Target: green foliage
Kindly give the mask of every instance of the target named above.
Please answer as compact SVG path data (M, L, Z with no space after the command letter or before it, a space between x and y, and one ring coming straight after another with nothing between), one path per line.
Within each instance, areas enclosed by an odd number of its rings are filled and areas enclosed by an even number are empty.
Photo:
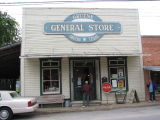
M0 47L5 45L14 43L15 42L20 40L21 39L19 35L20 35L18 27L19 27L18 23L9 15L5 12L4 13L0 11Z

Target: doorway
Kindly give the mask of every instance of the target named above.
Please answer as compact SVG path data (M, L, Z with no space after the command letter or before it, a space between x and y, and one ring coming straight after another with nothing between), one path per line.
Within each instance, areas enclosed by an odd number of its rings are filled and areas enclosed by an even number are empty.
M150 71L151 80L156 84L156 86L155 95L158 96L160 95L160 71Z
M71 96L72 96L72 100L77 101L81 101L82 99L83 94L82 89L82 87L85 81L88 81L91 86L92 89L90 95L91 93L90 98L90 100L95 100L97 99L96 90L96 75L95 64L95 60L93 59L87 59L83 60L73 60L71 61L72 67L72 72L71 70L72 78L72 82L71 86L72 90L70 91L72 91Z

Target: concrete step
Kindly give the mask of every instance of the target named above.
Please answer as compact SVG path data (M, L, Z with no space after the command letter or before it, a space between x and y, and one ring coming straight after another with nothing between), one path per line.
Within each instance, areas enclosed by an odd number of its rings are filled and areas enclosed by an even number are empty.
M71 104L71 106L75 107L78 106L82 106L83 102L84 101L72 101ZM89 104L91 106L101 105L101 101L94 100L96 101L90 101Z

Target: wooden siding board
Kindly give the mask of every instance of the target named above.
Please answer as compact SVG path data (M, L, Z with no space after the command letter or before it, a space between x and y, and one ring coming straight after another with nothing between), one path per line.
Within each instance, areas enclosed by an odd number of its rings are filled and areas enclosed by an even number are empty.
M112 46L116 48L121 52L126 52L131 53L129 52L135 53L140 52L139 48L137 47L140 43L139 34L137 33L139 28L138 19L138 11L133 9L94 9L90 8L82 9L77 9L57 8L25 8L24 11L24 20L25 32L24 30L25 37L22 42L22 46L24 46L23 42L25 41L25 47L23 47L24 50L22 54L39 54L44 53L53 54L53 50L54 48L54 52L61 53L68 51L68 53L71 53L71 48L75 49L80 47L79 51L73 51L78 53L82 51L80 50L86 49L86 45L88 47L87 50L92 52L92 48L101 48L101 51L108 53L108 51L117 52ZM43 30L43 26L46 22L50 21L54 22L59 21L63 22L66 17L74 13L81 13L79 12L92 13L98 16L103 20L101 21L109 22L117 22L121 23L122 27L122 31L121 34L117 34L105 35L99 40L93 43L85 43L83 44L75 43L71 41L64 37L64 35L45 35ZM64 49L64 44L65 42L65 47L69 48L68 49ZM61 50L58 49L61 48Z
M23 74L25 79L24 80L25 83L23 84L25 85L24 88L24 95L27 96L39 96L40 94L40 66L39 59L25 59L24 62L24 70L25 72Z
M141 61L141 57L128 57L127 66L128 64L128 76L129 90L129 94L133 88L134 89L137 91L138 95L138 96L142 102L143 101L145 100L144 82L144 79L142 75L143 75L143 70Z

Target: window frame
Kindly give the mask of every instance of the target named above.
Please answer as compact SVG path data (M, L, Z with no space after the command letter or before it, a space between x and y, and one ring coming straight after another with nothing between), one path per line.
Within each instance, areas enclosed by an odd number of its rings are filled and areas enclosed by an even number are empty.
M47 58L43 59L40 59L40 74L41 72L40 77L41 77L40 82L40 94L43 95L50 95L61 94L62 93L62 89L61 76L61 59L60 58L58 59L52 59L54 58L50 59L52 58L46 59ZM58 69L58 80L56 81L59 81L59 90L58 91L48 92L44 92L44 88L43 85L44 87L43 72L44 70L48 70L47 69L51 72L51 70ZM58 64L57 65L59 66L51 66L52 61L53 62L57 62ZM44 64L46 62L50 62L50 66L44 66L43 62ZM48 81L52 81L52 82L56 80L51 80L51 79Z
M112 79L113 81L115 79L117 83L117 87L113 87L112 90L113 92L119 90L128 90L128 80L127 65L127 57L108 57L108 78L109 76L108 80L109 78L109 83L113 84L112 83ZM116 68L117 70L117 74L115 76L117 77L112 77L110 68ZM118 89L118 82L119 80L123 80L124 78L124 87L122 88L119 87ZM123 76L121 77L119 77L118 73L118 69L121 68L123 68ZM117 64L110 64L111 62L109 61L117 61ZM124 64L118 64L118 61L124 61Z

